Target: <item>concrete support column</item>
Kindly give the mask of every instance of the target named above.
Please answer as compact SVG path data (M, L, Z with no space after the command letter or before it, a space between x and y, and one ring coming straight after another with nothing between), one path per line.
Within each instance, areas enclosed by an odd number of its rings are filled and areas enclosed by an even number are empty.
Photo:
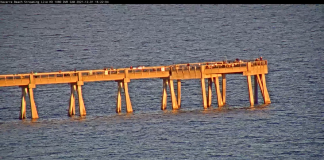
M35 89L35 85L33 85L29 84L28 87L29 96L30 100L31 111L32 119L37 119L38 117L39 119L37 110L36 105L34 100L33 89L34 87Z
M263 97L264 94L263 85L259 74L255 75L257 78L257 82L260 88L260 90Z
M207 107L211 107L212 103L212 78L208 78L208 95L207 99L208 103L207 102Z
M167 84L168 86L167 82L168 83L167 79L163 79L163 84L162 95L161 110L165 110L167 106Z
M175 110L179 109L176 96L175 97L174 86L173 80L170 80L169 78L169 86L171 98L172 104L172 109Z
M207 109L207 100L206 96L205 81L205 77L204 79L205 75L204 73L205 69L205 66L201 66L200 70L201 72L201 84L202 98L203 108L206 109Z
M205 80L203 77L201 80L201 84L202 98L203 108L206 109L207 109L207 102L206 93L205 84Z
M222 96L220 91L219 78L217 75L214 80L215 87L217 98L218 103L218 107L222 107L224 105L223 102Z
M133 112L133 111L130 98L128 90L128 81L127 83L124 79L123 86L124 84L124 90L126 105L126 112L129 113Z
M79 104L79 108L80 116L86 116L86 112L84 103L82 93L82 87L80 87L84 84L83 83L82 81L78 81L77 84L77 89Z
M254 106L254 100L252 86L251 79L251 75L247 75L247 79L248 89L249 95L250 105L253 106Z
M254 75L254 104L258 104L258 88L257 75Z
M222 74L222 97L223 105L227 104L226 103L226 74Z
M70 93L70 97L69 110L68 115L70 116L75 115L75 98L74 94L76 90L76 84L70 84L71 91Z
M120 113L121 111L121 97L122 83L120 80L118 83L117 81L118 85L117 99L116 108L116 113Z
M38 115L37 108L34 100L33 89L34 88L36 88L35 81L34 83L34 78L33 74L30 74L29 78L30 81L27 87L28 87L28 91L30 102L31 111L31 115L32 119L35 119L39 118Z
M22 91L21 104L21 108L19 118L21 119L25 119L26 117L26 101L27 87L23 86L21 87Z
M116 81L118 84L117 101L116 106L116 113L120 113L121 111L121 91L123 87L124 91L124 92L126 104L126 112L129 113L133 112L132 106L129 94L128 87L128 82L130 82L130 80L126 78L122 79L124 80L120 80Z
M180 107L181 109L181 81L179 78L177 81L177 92L178 92L177 97L178 99L177 100L179 109Z
M261 74L263 87L263 94L264 100L264 104L270 104L271 103L270 99L266 85L266 81L265 74Z
M125 69L124 71L124 75L123 84L125 97L126 105L126 112L129 113L133 112L132 106L129 94L128 87L128 82L130 82L129 75L129 69Z

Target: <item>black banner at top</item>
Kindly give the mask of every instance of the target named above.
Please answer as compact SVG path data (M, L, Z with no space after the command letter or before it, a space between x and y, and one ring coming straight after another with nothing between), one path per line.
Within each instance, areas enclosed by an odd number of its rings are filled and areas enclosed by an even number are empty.
M110 3L109 0L0 0L0 4L108 4Z

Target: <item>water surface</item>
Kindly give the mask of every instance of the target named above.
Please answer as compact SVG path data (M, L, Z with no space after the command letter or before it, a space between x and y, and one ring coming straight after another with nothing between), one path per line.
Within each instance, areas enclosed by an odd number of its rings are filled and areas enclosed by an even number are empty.
M0 74L9 74L33 72L43 72L91 69L101 69L105 67L115 67L166 65L181 63L242 59L253 59L260 56L268 60L269 74L265 75L272 104L264 107L257 106L252 110L249 105L246 77L239 75L227 75L227 106L218 110L215 94L212 109L202 110L200 82L196 80L182 81L182 108L178 111L170 111L170 97L168 97L168 110L161 112L162 79L132 80L129 85L134 114L125 114L125 104L123 98L123 114L115 114L117 86L116 82L99 82L85 83L82 89L87 114L85 118L67 116L70 89L68 84L39 85L34 91L36 104L40 118L34 122L30 120L29 106L27 106L27 120L18 120L21 91L19 87L0 87L0 159L276 159L321 159L323 155L324 133L323 47L324 5L0 5ZM261 93L258 102L262 102Z

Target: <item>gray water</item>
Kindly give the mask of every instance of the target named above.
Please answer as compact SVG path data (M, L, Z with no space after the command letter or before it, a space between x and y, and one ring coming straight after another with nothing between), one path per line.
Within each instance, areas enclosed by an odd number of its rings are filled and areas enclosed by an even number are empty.
M324 5L319 5L0 5L0 74L14 74L18 73L64 71L90 69L100 69L111 66L116 67L167 65L181 63L242 59L254 59L261 56L268 61L269 72L266 76L267 84L272 104L265 106L259 105L250 109L246 79L243 75L227 75L227 105L219 110L214 90L212 109L202 110L200 80L182 81L182 106L180 111L172 111L168 96L168 110L160 111L162 87L162 79L131 80L129 87L134 113L126 115L124 99L122 114L115 114L117 86L116 82L99 82L85 83L82 89L87 116L81 119L78 115L71 117L67 117L70 88L68 84L38 85L34 90L35 99L40 119L31 122L29 104L27 108L27 120L19 120L20 101L21 91L19 87L0 87L0 159L322 159L324 150L324 84L323 80L324 22ZM263 101L259 92L259 103Z

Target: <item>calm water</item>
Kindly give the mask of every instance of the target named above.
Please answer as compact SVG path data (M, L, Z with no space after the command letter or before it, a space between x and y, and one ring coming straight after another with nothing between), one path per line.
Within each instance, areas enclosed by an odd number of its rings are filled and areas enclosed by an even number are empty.
M113 66L113 68L143 65L147 66L194 62L241 59L253 59L260 56L269 61L269 73L266 78L272 104L265 107L256 107L250 110L245 76L237 75L227 75L227 106L218 110L215 93L213 97L213 109L203 110L201 99L200 81L196 80L182 81L182 109L175 112L170 109L170 98L168 98L168 110L160 111L162 87L162 79L134 80L130 82L129 87L134 113L126 115L123 101L123 114L115 114L117 82L100 82L86 83L83 87L83 95L87 113L86 118L82 119L77 116L70 118L67 114L70 87L66 84L37 86L34 92L40 118L35 123L30 120L29 104L27 108L27 120L18 120L21 94L19 87L0 87L0 159L322 159L324 150L324 76L323 72L324 30L324 5L319 5L0 5L0 74L9 74L30 72L65 71L71 70L96 69ZM259 102L263 101L259 93Z

